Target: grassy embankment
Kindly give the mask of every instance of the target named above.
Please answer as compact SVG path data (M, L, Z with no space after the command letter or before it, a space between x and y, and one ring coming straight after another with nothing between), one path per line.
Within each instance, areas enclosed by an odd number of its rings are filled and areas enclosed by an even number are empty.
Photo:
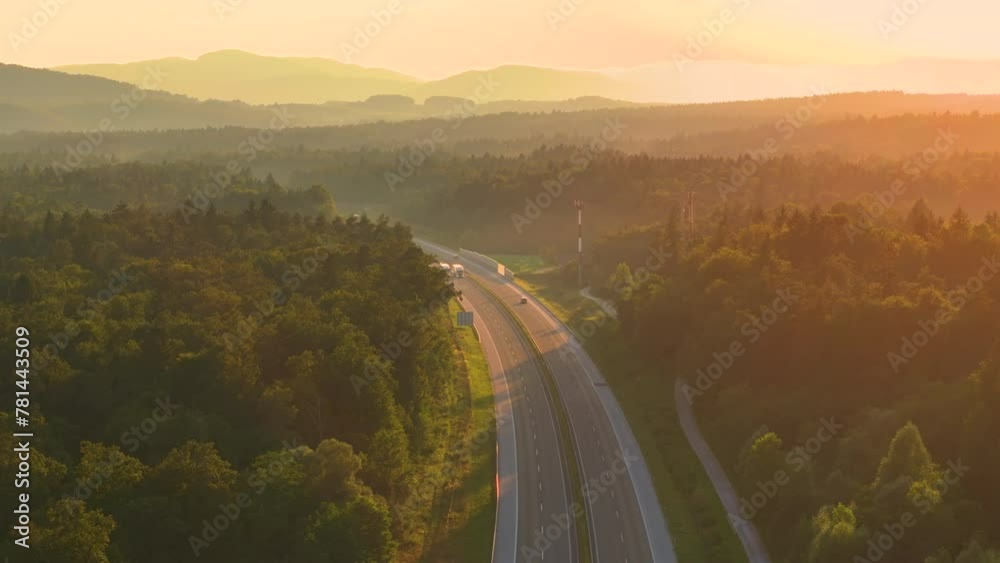
M464 563L489 562L491 558L496 510L495 474L496 468L494 399L488 366L482 349L472 329L455 325L459 305L453 300L449 305L449 314L455 327L456 386L464 415L454 435L454 441L463 445L449 450L447 475L434 507L429 545L424 551L423 561L437 563Z
M747 562L746 557L738 538L732 530L723 507L697 457L690 447L678 422L674 401L674 378L666 368L652 365L631 351L617 322L603 314L597 304L581 296L577 288L563 281L555 273L535 273L547 270L540 257L528 256L494 257L518 272L518 283L542 302L583 340L585 348L604 375L626 415L639 443L652 476L659 500L670 530L680 563L701 563L706 561ZM589 321L600 328L588 338L583 338L579 330ZM522 265L520 271L514 264Z

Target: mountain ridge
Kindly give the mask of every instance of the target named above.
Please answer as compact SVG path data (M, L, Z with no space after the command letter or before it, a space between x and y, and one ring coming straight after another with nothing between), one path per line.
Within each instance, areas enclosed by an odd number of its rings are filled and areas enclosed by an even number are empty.
M183 129L232 126L247 127L266 127L271 118L273 104L248 104L244 102L203 99L152 89L141 89L129 83L96 76L75 74L0 63L0 134L21 131L91 131L100 128L104 120L110 120L117 130ZM357 102L329 102L321 104L285 104L297 117L296 126L324 126L426 119L513 112L581 111L610 108L639 107L643 104L590 96L556 101L502 101L480 100L451 96L428 97L420 105L408 97L380 93ZM155 80L146 83L158 86L162 83Z
M151 66L158 66L168 76L162 87L167 91L202 99L238 100L253 104L350 102L365 100L375 95L405 95L419 101L438 96L474 98L480 81L490 80L502 83L504 88L487 96L488 101L528 100L533 101L558 101L585 96L624 99L631 93L627 83L593 71L571 71L521 65L504 65L491 69L466 71L443 79L426 81L388 69L373 68L316 57L271 57L235 50L223 50L204 54L195 59L172 57L127 63L58 66L49 70L77 74L87 74L137 85Z
M478 101L556 101L592 96L643 103L703 103L735 100L733 92L740 92L740 99L765 99L800 96L821 85L834 92L884 91L893 90L917 94L1000 94L1000 59L972 60L924 57L860 64L809 64L783 65L720 59L693 60L680 66L669 61L628 68L597 70L562 69L509 63L487 69L472 69L439 79L425 80L392 70L357 65L320 57L274 57L230 49L203 54L195 59L173 57L128 63L60 66L52 70L95 75L137 85L150 65L159 65L170 75L163 85L163 90L200 99L240 100L256 104L281 103L316 103L362 101L376 95L403 95L421 101L440 96L476 98L483 81L501 85Z

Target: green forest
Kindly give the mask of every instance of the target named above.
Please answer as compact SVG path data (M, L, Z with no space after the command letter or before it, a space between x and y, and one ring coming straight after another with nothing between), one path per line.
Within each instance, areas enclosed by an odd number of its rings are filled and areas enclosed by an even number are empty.
M693 240L669 226L608 238L594 255L612 258L614 245L631 248L633 258L617 263L596 258L593 266L608 274L604 292L617 301L622 329L630 345L653 365L665 366L683 378L685 397L692 402L710 433L714 450L737 484L745 504L733 523L752 521L763 534L775 561L819 563L853 561L959 563L1000 561L1000 552L990 548L1000 537L1000 498L996 480L1000 470L1000 338L1000 217L994 212L975 222L961 208L942 218L919 200L897 219L852 233L853 209L843 205L831 210L783 205L766 212L750 208L730 208L715 220L704 222ZM654 252L667 260L646 261Z
M7 207L0 218L0 330L11 335L21 325L31 333L32 372L19 387L30 386L33 427L31 487L32 534L29 560L42 562L319 561L397 562L397 547L411 543L423 504L411 502L419 479L446 439L448 421L437 415L456 399L451 338L446 305L453 293L443 274L428 267L430 259L412 243L409 229L387 221L289 213L262 198L237 211L208 210L187 218L179 209L155 211L143 205L118 205L109 211L51 212L32 217ZM163 167L80 173L112 191L117 181L139 191L151 184L183 186L189 167ZM14 457L4 456L3 472L15 474ZM16 498L13 480L4 482L5 498ZM13 437L6 432L2 449L14 451ZM12 427L12 411L2 414L4 427ZM8 511L2 520L10 530L15 516ZM146 193L153 202L163 195L149 189Z
M115 562L212 560L409 561L428 540L422 477L435 471L457 417L449 416L460 395L445 304L453 290L411 241L412 229L439 243L545 264L554 292L576 296L576 200L584 201L584 275L596 294L614 301L620 315L586 344L616 339L655 376L627 381L662 427L677 428L672 402L676 379L744 502L732 524L755 524L776 563L997 563L1000 559L1000 338L1000 226L998 118L982 99L873 94L832 96L808 119L790 119L805 100L493 115L334 127L289 128L258 149L246 128L115 132L106 136L90 156L67 167L67 148L80 134L20 132L0 139L0 330L26 326L38 351L32 388L38 426L32 483L39 561ZM713 491L682 490L702 511L689 517L710 543L729 531L712 523ZM93 546L83 559L68 558L75 545Z

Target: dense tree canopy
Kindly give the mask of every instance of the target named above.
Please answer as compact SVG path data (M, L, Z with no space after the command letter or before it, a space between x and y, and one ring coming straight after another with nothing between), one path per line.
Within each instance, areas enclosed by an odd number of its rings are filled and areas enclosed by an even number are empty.
M444 421L434 415L453 395L451 337L441 307L453 294L443 274L429 267L430 259L412 243L409 229L380 220L309 217L283 212L266 200L250 202L239 214L210 210L186 218L181 208L157 213L144 206L117 206L109 212L50 213L24 219L8 209L2 220L5 237L0 250L0 329L10 335L21 324L31 330L33 369L29 378L36 437L32 464L33 561L117 562L248 561L269 554L273 560L390 562L408 521L389 507L404 504L413 491L413 480L427 453L442 441ZM13 475L12 456L3 457L3 471ZM155 173L142 167L109 174Z
M777 561L850 561L854 556L891 563L911 563L936 554L936 561L990 561L1000 540L1000 502L997 410L1000 403L1000 226L991 212L979 223L959 209L947 217L936 217L921 200L905 212L865 225L857 222L857 207L841 204L829 211L783 206L767 213L735 208L704 223L692 242L668 225L611 236L594 252L593 276L606 276L605 294L617 301L623 331L636 350L686 379L685 393L704 417L717 451L731 467L745 499L773 488L774 496L750 515L762 530ZM651 272L646 258L656 251L667 257ZM893 548L868 549L887 533ZM765 424L768 432L749 438L746 430Z

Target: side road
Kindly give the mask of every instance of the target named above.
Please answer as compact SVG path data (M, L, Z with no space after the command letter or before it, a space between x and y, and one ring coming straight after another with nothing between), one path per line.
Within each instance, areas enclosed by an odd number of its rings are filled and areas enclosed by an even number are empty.
M753 523L740 517L740 503L739 496L721 465L700 432L692 406L683 391L684 382L679 377L675 384L675 401L679 419L689 443L701 462L728 514L730 523L742 543L750 563L771 563L768 553Z

